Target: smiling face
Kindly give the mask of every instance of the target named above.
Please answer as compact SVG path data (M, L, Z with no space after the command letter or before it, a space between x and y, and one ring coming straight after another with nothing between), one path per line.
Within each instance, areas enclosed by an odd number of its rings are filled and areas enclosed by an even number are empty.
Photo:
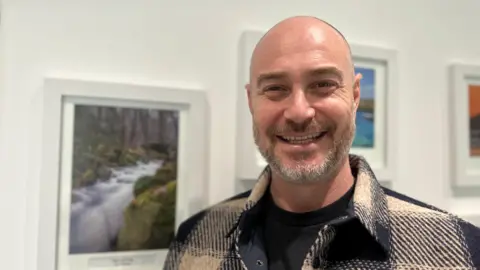
M354 136L355 126L355 113L359 97L359 77L354 78L348 47L342 37L326 24L306 19L294 19L279 24L270 31L257 46L252 58L250 85L247 85L249 104L253 119L254 138L260 152L271 166L275 173L286 181L297 183L324 181L332 179L346 160Z

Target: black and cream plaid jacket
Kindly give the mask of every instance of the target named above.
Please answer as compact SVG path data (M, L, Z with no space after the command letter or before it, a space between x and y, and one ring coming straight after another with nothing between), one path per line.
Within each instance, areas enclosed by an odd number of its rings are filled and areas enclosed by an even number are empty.
M333 221L320 230L317 238L304 260L302 269L426 269L480 269L480 229L469 223L451 214L380 186L366 161L360 157L351 155L350 160L351 168L357 178L349 215ZM269 185L270 174L268 166L260 176L255 186L251 191L238 195L209 208L199 213L182 223L168 253L164 266L164 270L201 270L205 269L212 270L263 269L261 261L255 260L255 243L249 242L250 229L255 222L256 207ZM329 248L343 232L336 229L344 222L356 223L368 236L369 241L377 243L379 248L376 252L384 253L382 259L369 259L354 257L341 260L330 260ZM363 242L351 241L351 245L364 249Z

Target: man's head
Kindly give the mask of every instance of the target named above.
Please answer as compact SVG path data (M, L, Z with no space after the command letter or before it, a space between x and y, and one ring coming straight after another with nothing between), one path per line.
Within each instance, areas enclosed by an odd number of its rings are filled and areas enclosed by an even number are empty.
M349 45L341 34L329 24L316 18L300 16L287 19L277 24L265 34L257 45L252 55L250 71L250 81L246 86L250 110L252 114L255 141L260 151L276 174L286 181L297 183L327 181L333 178L346 160L355 132L355 115L360 96L359 75L355 77Z

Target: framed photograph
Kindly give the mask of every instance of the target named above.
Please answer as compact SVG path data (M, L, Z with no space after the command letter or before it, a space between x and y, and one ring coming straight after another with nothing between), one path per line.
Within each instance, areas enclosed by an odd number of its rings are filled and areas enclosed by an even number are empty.
M179 224L187 218L208 205L206 172L207 140L207 107L205 93L198 89L191 89L57 78L47 78L44 85L44 119L42 180L41 184L38 259L39 269L65 270L108 269L160 269L163 265L169 245Z
M397 58L395 50L359 45L351 45L356 73L362 73L363 77L361 81L361 99L356 118L356 135L350 152L364 156L371 166L379 180L388 186L394 177L396 153L395 147L396 143L396 134L390 131L395 130L396 122L396 104L395 98L397 79ZM237 152L236 177L241 180L256 180L260 172L267 164L258 151L253 138L251 115L249 111L246 93L244 86L249 81L249 70L250 58L256 44L263 35L263 31L245 31L240 38L239 63L239 71L237 115Z
M451 155L454 159L453 166L453 176L455 185L461 187L471 187L473 186L480 187L480 66L457 64L453 64L450 68L450 84L451 82L450 100L452 100L452 120L451 129L452 147Z
M394 131L397 125L397 100L395 96L397 92L397 54L395 50L377 47L367 46L355 44L351 44L352 55L356 74L362 74L362 78L360 82L360 101L356 116L356 132L354 140L352 144L351 153L357 154L365 157L374 171L378 179L385 184L389 183L393 181L396 161L396 135Z
M264 34L262 31L247 31L242 33L239 43L239 54L238 63L239 61L238 78L237 105L236 146L236 178L241 181L256 181L260 174L267 164L267 163L258 150L254 141L251 114L249 110L247 94L245 88L246 83L249 81L249 71L250 59L255 46Z

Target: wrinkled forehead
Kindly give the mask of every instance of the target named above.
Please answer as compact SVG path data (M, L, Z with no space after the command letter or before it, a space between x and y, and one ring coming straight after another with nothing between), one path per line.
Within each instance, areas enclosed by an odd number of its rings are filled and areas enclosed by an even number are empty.
M252 55L251 62L250 76L253 83L259 75L268 72L288 72L294 69L298 72L311 72L309 69L328 68L335 68L344 74L344 78L352 73L350 54L348 46L345 41L338 33L322 29L312 27L302 31L295 31L295 28L285 32L273 31L264 36L255 49Z

